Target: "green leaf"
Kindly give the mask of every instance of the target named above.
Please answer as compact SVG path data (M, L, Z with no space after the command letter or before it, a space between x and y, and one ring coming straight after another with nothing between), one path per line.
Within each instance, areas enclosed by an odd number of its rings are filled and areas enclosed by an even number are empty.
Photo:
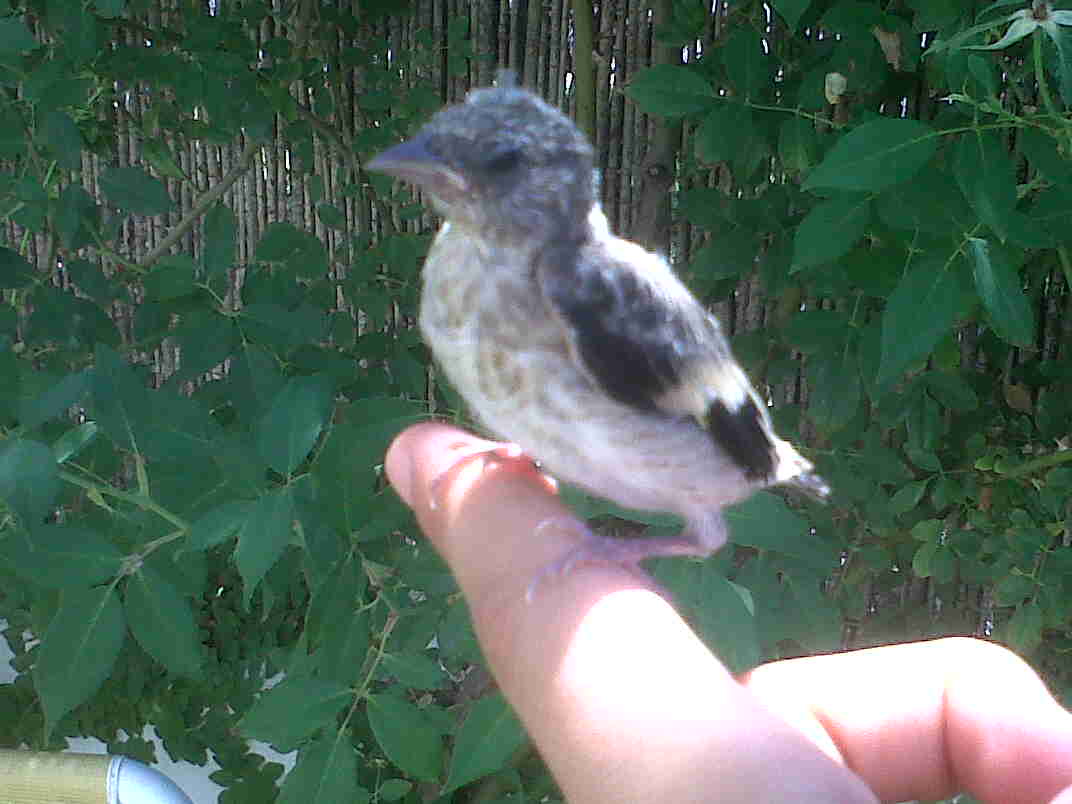
M412 401L386 397L360 400L341 410L341 422L333 427L312 468L313 473L320 484L326 512L333 524L343 533L357 532L367 525L377 480L377 467L381 465L388 445L405 427L425 418L424 405Z
M1063 19L1058 21L1058 25L1045 26L1044 30L1048 38L1047 44L1051 44L1055 47L1052 51L1046 48L1050 69L1057 73L1061 98L1066 106L1072 105L1072 41L1072 37L1067 26L1072 24L1072 18L1067 10L1051 12L1055 18L1061 14L1065 15Z
M222 543L242 530L246 525L255 505L252 501L242 500L231 500L205 513L192 523L185 545L184 550L202 551Z
M117 296L126 294L125 287L118 282L114 282L112 277L105 276L101 263L74 258L66 263L69 276L81 291L102 307L108 307ZM77 233L77 237L90 237L90 227L97 227L99 207L92 203L91 197L79 189L84 201L89 202L89 206L84 207L81 230Z
M939 403L953 411L960 413L976 410L979 406L979 400L977 395L961 374L948 371L935 371L926 372L921 378L931 394Z
M731 507L726 510L726 520L730 530L730 540L735 544L767 550L774 550L825 566L833 566L836 562L835 551L809 532L809 523L798 514L791 510L779 496L768 492L759 492L747 500Z
M659 559L653 569L653 576L671 592L677 608L709 648L735 673L742 672L760 663L761 653L756 631L754 599L748 589L728 580L719 561L683 561L676 559Z
M99 210L92 196L80 184L69 184L61 193L55 207L54 224L61 243L65 248L75 250L94 242L93 234L99 227ZM76 261L87 266L88 260ZM84 291L89 292L90 287L80 287ZM91 266L99 273L99 266ZM84 267L81 272L83 276L87 273ZM68 268L75 261L69 261Z
M142 153L144 158L159 175L178 180L183 180L187 178L176 161L165 141L147 138L142 143Z
M1005 33L997 42L989 45L967 45L964 49L973 50L999 50L1004 49L1032 34L1041 24L1030 15L1014 19Z
M25 393L20 368L20 359L12 349L12 345L0 324L0 428L5 430L14 426L18 419L18 413L19 403ZM0 306L0 319L4 309Z
M122 609L112 586L91 589L68 588L62 592L59 609L42 638L42 643L34 667L34 679L45 714L46 735L51 733L60 718L85 701L98 689L111 670L126 636Z
M348 686L324 680L305 678L287 678L262 694L241 720L239 726L241 733L250 738L264 741L283 750L287 750L318 729L332 725L339 714L352 703L354 693Z
M756 100L769 85L769 73L771 61L765 50L765 44L758 30L751 26L741 25L733 28L723 46L722 61L727 75L735 90L736 95L745 99Z
M775 9L783 19L790 33L795 31L801 17L811 4L811 0L775 0L772 4Z
M912 179L931 158L937 147L937 139L932 128L926 124L915 120L892 118L878 118L862 124L840 138L804 182L803 189L812 190L824 188L854 191L877 191Z
M942 548L937 542L926 542L919 547L913 555L912 565L912 569L915 574L922 578L930 578L933 574L935 557Z
M1031 208L1031 217L1035 222L1044 226L1050 233L1059 237L1065 242L1072 240L1072 233L1064 224L1072 214L1072 181L1067 184L1057 184L1040 193Z
M1028 598L1034 595L1037 587L1033 579L1021 574L1008 574L993 587L994 602L999 606L1015 606L1020 605Z
M27 50L35 49L39 44L21 18L17 17L0 17L0 56L13 56Z
M59 28L63 33L63 40L64 55L76 63L86 62L97 56L100 43L100 26L94 14L80 3L57 3L48 5L48 19L50 24Z
M371 798L367 790L357 785L357 755L349 739L342 739L330 733L303 748L295 765L288 774L276 804L368 804Z
M972 258L975 286L997 334L1004 340L1019 346L1029 346L1033 341L1037 331L1032 307L1023 291L1019 274L1009 263L1001 249L991 249L988 241L978 238L968 238L969 252Z
M293 534L294 504L291 489L286 487L263 495L256 501L240 534L234 555L236 564L244 582L244 600L247 606L257 585L279 558L291 540Z
M84 143L80 132L76 124L65 112L57 110L51 110L45 116L43 123L43 138L60 166L69 170L76 170L81 168L81 153Z
M882 355L876 385L880 387L899 376L910 364L927 356L952 327L961 310L961 284L954 272L954 267L928 260L921 260L909 269L889 299L882 320Z
M201 679L202 650L199 631L189 600L176 589L166 578L144 566L139 571L128 577L124 590L124 608L131 632L144 650L172 673L186 678Z
M257 425L257 444L260 455L278 473L288 475L306 458L329 419L333 404L333 381L324 374L293 378L278 392Z
M448 775L443 792L448 793L464 785L505 768L513 755L526 741L526 734L519 720L501 694L492 694L481 698L474 703L455 737Z
M720 280L740 277L751 272L758 247L756 239L752 233L735 229L720 233L711 239L709 243L694 251L688 270L692 290L703 299Z
M222 429L217 422L200 403L169 389L162 389L151 393L152 400L149 420L144 423L139 448L148 459L160 462L181 463L215 458L224 446Z
M197 377L223 363L239 345L239 337L233 320L209 308L200 308L185 316L183 322L172 334L180 348L181 363L179 370L169 381L174 384Z
M937 544L940 535L944 526L942 521L937 519L928 519L916 523L910 531L912 538L920 542Z
M301 276L316 276L324 274L327 267L327 252L322 242L312 234L286 222L278 222L270 225L265 231L257 245L254 258L259 261L284 263Z
M824 29L841 34L851 40L859 39L871 33L872 26L880 25L883 21L883 13L878 2L853 2L836 2L823 14L821 21Z
M913 181L886 189L877 199L876 206L879 218L891 228L912 232L919 231L945 236L954 236L971 229L977 224L977 217L967 202L952 174L938 167L919 173Z
M324 624L319 635L316 665L320 677L326 679L346 684L355 683L361 673L371 641L370 626L367 615L355 609L347 613L341 614L339 618Z
M252 421L261 416L286 381L280 372L275 358L266 350L254 344L244 342L232 361L229 382L232 387L231 396L232 402L242 418L247 421Z
M918 506L929 484L929 479L908 482L895 492L889 502L889 512L895 515L902 514L913 510Z
M305 618L306 632L313 647L319 646L326 631L339 622L351 622L362 604L368 581L360 559L352 553L336 563L313 593Z
M12 538L4 545L4 559L19 576L34 584L47 588L58 589L102 583L116 576L122 570L123 554L113 543L95 530L76 524L52 524L31 526L27 539Z
M795 314L784 330L784 341L808 355L815 352L824 353L832 353L842 348L846 341L846 336L851 325L849 316L845 313L832 310L808 310Z
M20 288L33 280L35 275L33 267L17 252L11 249L0 246L0 288Z
M337 230L344 231L346 227L346 221L344 213L333 205L325 202L321 202L316 206L317 216L324 225Z
M95 0L94 6L101 17L109 19L114 19L121 16L126 7L126 0Z
M72 406L79 403L90 389L92 370L86 369L65 376L47 390L32 398L24 399L19 418L22 425L27 431L35 429L42 423L59 416Z
M73 289L66 290L47 284L40 284L35 287L29 297L34 309L27 328L26 340L38 347L47 345L52 347L84 349L99 344L117 344L119 339L115 324L105 313L101 307L88 300L76 297Z
M327 321L323 307L303 304L296 309L290 310L279 304L268 302L255 302L246 305L241 312L240 323L247 339L281 351L291 347L315 342L322 338L326 331Z
M391 761L409 775L425 781L437 781L441 770L443 750L442 740L443 734L426 714L409 702L392 693L369 695L367 713L370 726L381 749Z
M928 56L948 51L955 51L965 48L968 41L993 28L997 28L1016 18L1017 14L1013 14L994 19L990 19L975 25L961 29L947 39L943 37L935 40L928 49L924 55ZM1008 3L996 3L991 6L995 8ZM1013 0L1013 4L1020 4L1018 0Z
M149 391L138 379L131 368L116 351L105 345L98 345L95 351L95 364L91 377L91 395L90 409L102 430L118 447L140 452L138 444L153 410L153 403Z
M176 255L161 258L144 278L145 298L150 301L166 301L190 295L195 291L195 281L196 267L193 259L185 255Z
M376 793L379 800L388 802L397 801L405 797L413 788L413 784L407 780L395 778L397 779L388 779L381 784Z
M792 274L806 267L818 265L835 260L848 253L865 232L870 222L870 200L865 196L844 196L822 202L812 209L799 225L794 238L794 252Z
M59 489L58 467L52 449L37 441L16 438L0 443L0 496L18 515L25 527L32 528L44 520L50 511Z
M953 550L946 546L944 546L935 552L931 562L931 572L930 576L937 584L946 584L950 583L954 580L956 573L958 561L957 557Z
M1044 221L1039 219L1033 214L1027 214L1018 210L1012 210L1005 222L1008 241L1017 246L1027 249L1049 249L1056 248L1065 234L1053 232Z
M202 256L207 276L226 278L228 271L234 262L236 242L236 216L225 204L216 204L207 213L203 222L203 233L204 243Z
M84 448L94 441L100 429L95 422L85 422L80 425L71 428L53 443L52 447L57 463L61 464L78 454Z
M958 140L954 154L955 175L964 194L981 220L989 226L1002 242L1008 237L1008 223L1017 203L1017 182L1015 168L1007 148L996 131L970 132Z
M817 355L808 361L807 372L812 391L808 401L807 414L824 433L832 433L845 427L857 412L862 394L862 383L856 350L847 346L836 351Z
M56 52L54 58L38 61L34 70L25 73L22 87L24 99L36 104L39 111L67 106L84 106L91 84L86 77L75 77L78 70L63 53Z
M1013 650L1022 655L1029 655L1037 649L1041 642L1044 622L1042 610L1037 603L1028 603L1018 607L1010 620L1002 626L997 629L996 638L1007 643Z
M688 67L664 64L641 69L633 76L624 91L646 114L668 117L678 117L709 109L717 102L710 84L698 73Z
M710 109L695 134L695 148L697 157L704 162L710 164L732 160L747 147L749 140L757 136L750 109L741 103L723 102Z
M258 242L255 253L255 259L259 261L274 261L283 262L300 255L305 248L307 233L288 222L277 222L268 226Z
M916 466L921 469L936 472L940 471L942 467L939 458L934 452L916 445L910 442L906 442L904 449L907 458ZM936 502L936 507L939 507Z
M164 184L137 167L118 167L107 169L100 177L100 187L105 196L115 205L130 212L143 215L159 215L171 211L174 205Z
M815 164L818 148L818 139L813 121L800 116L792 116L783 122L779 130L778 151L784 169L793 173L799 173L811 169Z
M777 629L783 633L782 639L789 639L800 643L812 652L827 652L836 650L840 642L843 625L837 605L822 590L827 574L802 573L798 568L792 568L784 574L784 590L778 615ZM772 644L771 624L763 621L771 619L762 609L757 607L757 623L764 644Z
M444 685L449 679L438 661L424 654L407 652L398 654L384 654L378 668L380 678L387 679L392 678L409 687L419 689L435 689Z

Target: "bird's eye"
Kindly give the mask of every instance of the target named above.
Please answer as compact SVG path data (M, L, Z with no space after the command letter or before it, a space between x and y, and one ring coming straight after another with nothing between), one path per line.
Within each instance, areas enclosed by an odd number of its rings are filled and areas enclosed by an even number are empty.
M491 147L484 155L482 161L485 168L489 171L495 173L504 173L510 171L520 163L522 156L521 150L514 145L503 143Z

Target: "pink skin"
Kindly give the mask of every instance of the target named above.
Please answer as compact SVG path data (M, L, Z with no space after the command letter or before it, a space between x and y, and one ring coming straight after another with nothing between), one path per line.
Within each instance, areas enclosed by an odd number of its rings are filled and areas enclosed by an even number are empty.
M693 538L615 538L593 532L584 521L570 513L545 520L539 524L535 536L542 539L553 528L568 530L581 536L581 541L565 555L551 562L538 572L526 591L526 601L531 602L538 589L552 578L568 574L582 564L602 563L620 566L634 572L655 591L664 594L648 577L640 566L642 560L658 556L695 556L707 553ZM450 448L454 461L433 479L429 504L434 511L439 505L440 493L450 474L465 465L479 461L482 469L492 469L502 463L517 462L526 463L536 469L535 462L526 457L521 447L517 444L468 437L465 441L452 444ZM541 479L552 493L557 492L557 482L549 475L539 473Z
M1072 804L1072 716L1058 705L1029 666L999 645L972 639L946 639L771 663L735 679L695 636L667 602L629 570L607 563L577 565L527 603L524 595L535 573L572 551L584 537L570 529L548 528L536 539L540 523L570 515L529 461L457 462L454 451L476 443L470 436L445 425L423 424L403 432L388 451L385 468L394 487L415 512L422 529L453 570L466 597L490 668L572 804L684 802L847 804L941 799L960 789L993 804ZM433 484L438 506L430 505Z

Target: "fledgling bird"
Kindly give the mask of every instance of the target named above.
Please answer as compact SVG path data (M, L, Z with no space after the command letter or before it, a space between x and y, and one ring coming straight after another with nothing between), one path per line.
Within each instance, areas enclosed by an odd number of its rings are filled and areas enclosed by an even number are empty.
M591 145L568 117L525 89L503 86L475 90L460 104L442 109L412 138L379 154L366 167L413 183L423 190L445 220L425 260L419 324L438 364L486 428L517 445L552 475L630 508L669 511L683 516L687 525L677 538L613 539L593 535L561 564L565 568L592 558L630 564L658 555L708 555L728 538L721 509L766 486L789 482L822 497L829 491L808 460L774 433L768 410L733 357L717 320L694 298L663 258L613 234L600 206Z

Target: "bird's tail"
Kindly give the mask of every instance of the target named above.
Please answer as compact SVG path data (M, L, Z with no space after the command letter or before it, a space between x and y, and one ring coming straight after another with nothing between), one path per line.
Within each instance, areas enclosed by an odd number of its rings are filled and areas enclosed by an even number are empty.
M830 487L823 478L813 472L802 472L787 482L788 485L804 493L808 496L820 502L825 502L831 493Z

